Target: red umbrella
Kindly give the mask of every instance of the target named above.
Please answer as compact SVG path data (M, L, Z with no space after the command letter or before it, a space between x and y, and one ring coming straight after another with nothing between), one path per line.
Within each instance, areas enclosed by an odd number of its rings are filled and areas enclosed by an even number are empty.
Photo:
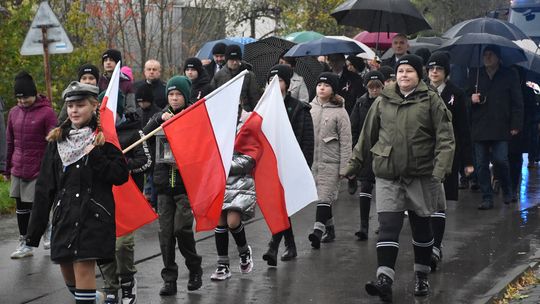
M376 47L378 40L378 45L379 49L386 50L392 46L392 41L393 37L397 35L397 33L389 32L391 33L383 32L371 32L363 31L356 35L354 39L367 45L374 48Z

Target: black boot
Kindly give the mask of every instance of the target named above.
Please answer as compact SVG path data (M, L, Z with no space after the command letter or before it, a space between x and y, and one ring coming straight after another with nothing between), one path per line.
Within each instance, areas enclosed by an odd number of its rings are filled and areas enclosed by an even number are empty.
M165 281L162 287L159 292L160 295L163 296L168 296L175 295L177 292L177 286L176 281Z
M277 258L279 242L278 244L275 243L273 239L268 244L269 247L266 253L263 254L263 260L266 261L269 266L277 266Z
M392 284L393 282L391 278L384 274L380 274L375 282L371 281L365 284L365 288L366 292L370 295L375 296L379 296L383 302L392 302Z
M329 225L331 226L326 226L326 230L321 239L321 242L324 243L329 243L334 241L335 239L335 232L334 225Z
M415 272L415 277L416 275L415 282L415 286L414 295L417 296L427 296L429 293L429 289L428 274L423 272Z
M285 243L286 249L284 253L282 254L281 259L283 261L289 261L297 257L297 252L295 243L293 235L285 238Z
M311 245L314 249L318 249L320 248L321 236L322 238L323 231L318 229L314 229L312 233L308 235L308 239L310 240L311 244Z
M197 269L199 270L190 271L189 276L187 287L188 290L191 291L199 289L202 285L202 268Z
M439 268L440 261L442 260L442 250L434 246L432 252L431 257L430 268L431 266L431 271L434 272Z
M357 240L362 241L364 241L368 239L368 227L361 227L361 229L354 234L357 236Z

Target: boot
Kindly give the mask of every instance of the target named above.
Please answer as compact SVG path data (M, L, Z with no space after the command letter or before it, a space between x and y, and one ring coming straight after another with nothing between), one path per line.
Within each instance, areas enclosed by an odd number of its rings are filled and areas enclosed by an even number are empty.
M199 289L202 285L202 272L203 274L202 268L198 267L200 268L197 270L192 271L190 270L189 274L189 278L187 286L187 290L191 291Z
M323 231L318 229L314 229L312 233L308 235L308 239L310 240L311 244L311 245L314 249L318 249L320 248L321 236L322 238Z
M359 241L364 241L368 239L368 231L369 223L366 223L362 222L361 225L361 229L357 232L355 234L357 237Z
M432 250L430 266L431 267L431 271L434 272L438 269L438 266L440 262L442 259L442 250L434 246Z
M278 248L279 244L277 244L272 240L271 240L268 245L269 247L266 253L263 254L263 260L266 261L269 266L277 266L277 260Z
M162 287L159 292L160 295L163 296L168 296L175 295L177 292L177 286L176 281L165 281Z
M324 234L321 239L321 242L324 243L329 243L334 241L335 239L335 232L334 225L330 225L332 226L326 226L326 230Z
M285 241L286 250L281 257L282 262L283 261L289 261L295 258L296 258L297 254L296 246L295 244L294 237L291 236L289 240L286 236Z
M429 293L429 289L428 274L423 272L415 272L416 276L415 281L415 286L414 295L417 296L427 296Z
M380 274L375 282L371 281L365 284L365 288L366 292L370 295L374 296L378 296L384 302L392 302L392 284L393 282L391 278L384 274Z

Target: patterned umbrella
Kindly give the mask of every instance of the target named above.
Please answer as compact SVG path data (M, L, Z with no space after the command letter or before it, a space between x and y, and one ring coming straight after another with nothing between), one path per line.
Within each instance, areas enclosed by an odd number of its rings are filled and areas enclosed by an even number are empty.
M259 85L264 87L268 81L267 76L269 71L274 65L278 63L280 55L295 45L295 43L276 37L267 37L256 42L250 43L245 46L244 60L253 65L253 70L257 77L257 81ZM297 58L297 63L294 71L303 77L309 90L313 89L316 85L317 77L322 71L322 66L314 57L304 57L300 58Z

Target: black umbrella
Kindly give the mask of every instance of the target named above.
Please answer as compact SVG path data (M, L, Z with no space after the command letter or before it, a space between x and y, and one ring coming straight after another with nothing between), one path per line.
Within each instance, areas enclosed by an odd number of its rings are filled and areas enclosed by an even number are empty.
M269 71L274 65L278 63L280 55L297 44L293 42L276 37L269 37L246 45L244 53L244 60L245 60L253 65L253 71L256 75L257 81L260 86L264 87L268 81L267 76ZM314 57L304 57L298 58L294 71L303 77L307 87L310 88L314 88L319 75L322 71L322 66Z
M482 57L483 50L488 46L497 46L500 50L500 59L503 65L509 66L513 64L528 60L524 53L523 49L511 41L501 36L490 34L470 33L449 40L442 45L438 50L444 50L450 53L453 63L464 66L471 67L479 67L483 66Z
M370 32L397 32L407 34L412 34L427 29L431 29L431 27L422 15L409 0L349 0L335 8L331 15L337 20L338 24L359 27Z
M444 33L442 37L449 38L454 38L469 33L485 33L502 36L510 40L517 40L528 39L528 37L523 31L513 24L509 23L509 22L493 18L484 17L464 21L454 26Z
M327 55L334 54L354 54L363 53L364 51L357 43L353 41L325 37L308 42L301 43L291 48L285 55L289 57L317 56Z

